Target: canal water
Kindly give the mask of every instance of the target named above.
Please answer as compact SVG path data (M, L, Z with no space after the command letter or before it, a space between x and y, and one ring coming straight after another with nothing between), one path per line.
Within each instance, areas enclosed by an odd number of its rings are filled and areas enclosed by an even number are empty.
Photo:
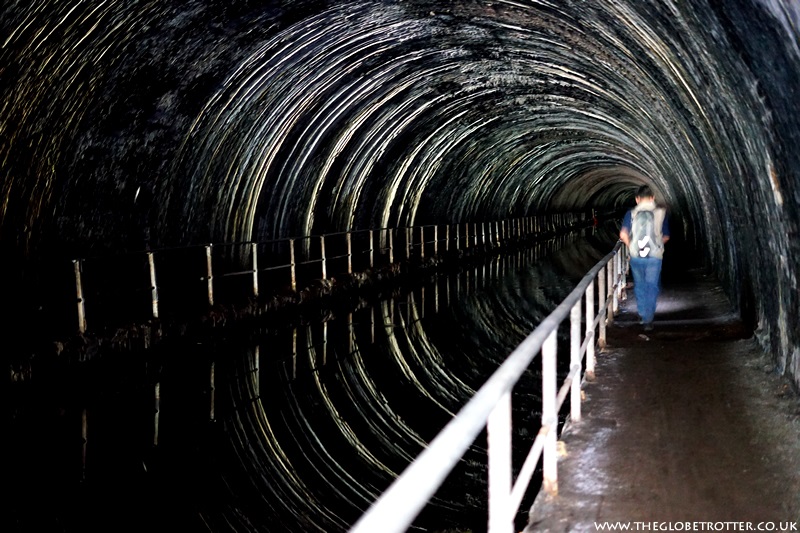
M432 278L379 299L254 328L233 327L213 336L169 339L145 352L102 356L80 367L38 368L29 382L13 383L9 390L6 488L12 488L0 520L0 530L11 532L145 531L216 532L345 532L424 448L527 335L561 302L588 270L610 251L617 237L613 229L592 229L542 242L529 249L487 259L481 264ZM487 529L485 436L481 434L409 531L478 532ZM518 383L513 395L514 465L518 469L539 428L539 358ZM521 531L541 479L538 471L516 522ZM559 360L568 359L566 323L559 333Z

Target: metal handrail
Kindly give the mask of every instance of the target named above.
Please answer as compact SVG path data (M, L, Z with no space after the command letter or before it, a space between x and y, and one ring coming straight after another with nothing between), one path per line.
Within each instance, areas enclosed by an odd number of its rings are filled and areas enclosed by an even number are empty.
M541 456L543 463L543 489L552 495L557 493L557 453L558 413L567 395L571 391L571 420L580 421L580 379L583 355L587 355L586 368L594 372L594 348L597 329L600 325L600 346L605 344L605 324L612 320L626 282L626 249L619 241L610 253L595 265L560 304L517 347L470 400L352 527L349 533L404 532L424 507L483 429L487 428L488 468L488 533L513 533L514 517ZM512 389L540 351L542 355L542 403L541 426L516 480L512 481L511 448L511 409ZM556 329L569 315L571 322L571 365L569 373L558 392L556 386ZM603 302L596 302L594 295L595 278L600 288L605 288L605 279L609 281ZM581 304L584 298L587 312L584 335L581 343Z

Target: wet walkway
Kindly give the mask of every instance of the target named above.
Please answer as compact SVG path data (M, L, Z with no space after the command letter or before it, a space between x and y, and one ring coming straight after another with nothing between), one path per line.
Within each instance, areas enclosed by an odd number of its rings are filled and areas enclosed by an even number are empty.
M565 426L558 468L558 496L537 495L525 533L591 531L627 528L631 531L688 530L705 531L757 530L759 526L781 530L800 530L800 400L788 381L780 377L734 314L716 281L697 270L665 282L656 315L654 331L644 332L639 325L632 287L613 326L608 331L608 346L598 357L596 380L584 385L583 420Z

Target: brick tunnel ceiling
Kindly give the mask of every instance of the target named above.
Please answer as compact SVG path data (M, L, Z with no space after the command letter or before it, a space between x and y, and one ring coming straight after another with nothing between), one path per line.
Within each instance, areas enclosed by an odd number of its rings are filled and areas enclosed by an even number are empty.
M706 255L718 263L734 294L742 277L757 291L793 271L798 249L789 236L797 232L799 129L797 119L800 8L791 0L585 0L330 2L189 1L185 2L5 1L0 16L0 85L4 93L0 113L3 202L0 212L3 252L29 258L56 252L71 257L103 250L140 249L148 233L151 246L266 239L334 231L415 224L495 220L549 211L597 209L608 212L630 204L635 186L649 181L672 211L687 242L706 243ZM753 256L782 257L763 280ZM765 240L752 229L775 218L778 231Z

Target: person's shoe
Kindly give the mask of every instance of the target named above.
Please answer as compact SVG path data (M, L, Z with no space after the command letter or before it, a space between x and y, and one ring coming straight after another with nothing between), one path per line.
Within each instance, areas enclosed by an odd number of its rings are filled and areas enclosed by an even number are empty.
M644 331L653 331L654 327L653 323L651 322L647 323L644 323L643 327Z

